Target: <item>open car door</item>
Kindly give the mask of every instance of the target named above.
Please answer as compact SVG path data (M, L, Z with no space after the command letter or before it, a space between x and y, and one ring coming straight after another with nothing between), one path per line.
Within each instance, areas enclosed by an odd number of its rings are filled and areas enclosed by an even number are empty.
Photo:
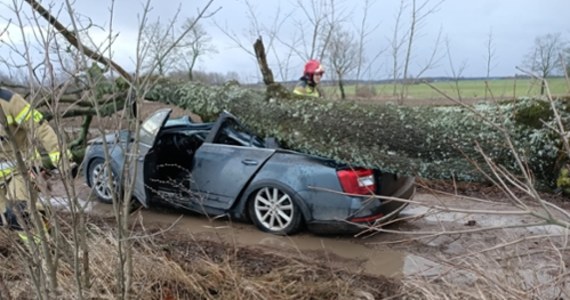
M135 168L131 166L131 178L135 178L135 186L133 194L145 207L147 207L149 194L146 185L146 179L154 167L151 162L147 161L147 156L156 143L156 139L160 131L165 124L172 110L170 109L160 109L147 118L141 125L139 139L139 146L136 158L136 174L133 174Z

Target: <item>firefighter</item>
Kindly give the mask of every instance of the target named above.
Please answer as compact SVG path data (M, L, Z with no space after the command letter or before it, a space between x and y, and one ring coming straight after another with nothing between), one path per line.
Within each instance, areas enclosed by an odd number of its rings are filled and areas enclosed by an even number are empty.
M25 225L21 221L28 221L30 205L30 192L23 175L19 171L16 164L16 158L12 142L16 143L16 149L21 155L31 175L34 168L34 163L40 159L37 149L38 142L46 150L53 165L57 167L63 162L58 145L58 138L54 130L43 118L42 114L36 110L21 96L9 90L0 87L0 114L4 114L5 118L0 117L0 133L0 225L13 230L23 230ZM37 209L45 218L45 208L38 200ZM14 141L9 140L9 131ZM26 239L25 235L20 234L21 238Z
M304 73L300 80L293 90L293 93L299 95L315 97L321 97L322 95L318 88L318 84L319 84L324 73L324 68L318 60L310 59L305 65L304 69Z

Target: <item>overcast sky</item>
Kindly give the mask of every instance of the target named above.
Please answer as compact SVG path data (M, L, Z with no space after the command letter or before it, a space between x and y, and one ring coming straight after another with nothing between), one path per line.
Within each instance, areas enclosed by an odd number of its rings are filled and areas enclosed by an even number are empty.
M567 18L570 13L570 0L447 0L442 3L436 11L425 18L418 28L418 35L413 47L411 73L416 74L423 67L433 51L437 35L441 32L438 57L444 57L423 76L449 76L453 75L451 63L457 72L462 67L464 77L485 76L487 45L490 32L494 50L492 76L508 76L519 73L516 69L533 46L536 36L559 32L565 40L570 40L570 23ZM252 21L244 0L214 0L209 10L216 13L209 18L202 20L201 24L210 35L217 52L204 57L198 62L197 69L215 72L238 72L241 80L250 82L259 80L256 62L252 56L236 44L236 39L250 50L254 35L248 33ZM368 28L376 28L367 38L365 54L370 67L367 76L379 79L391 77L392 57L387 49L394 32L395 18L398 12L400 0L371 1L371 6L368 12ZM143 2L138 0L116 0L112 23L114 32L119 34L113 46L113 58L128 69L134 67L135 48L138 25L143 9ZM286 43L300 36L300 29L296 24L307 20L297 0L252 1L253 11L260 28L276 29L275 20L282 24L278 31L279 39ZM108 0L76 0L72 7L77 13L90 18L92 22L106 29L94 28L89 31L94 41L103 41L111 23L109 9L112 2ZM178 20L196 16L198 10L208 2L204 0L190 1L162 0L152 2L151 19L165 22L174 18L178 12ZM14 25L0 39L5 42L11 40L17 49L23 49L20 30L15 27L17 21L16 14L8 9L14 7L13 0L0 0L1 7L0 32L10 20ZM354 31L362 20L363 0L337 1L336 14L347 16L341 26ZM304 59L293 53L284 72L277 75L278 80L291 80L300 76ZM277 60L283 61L290 50L282 43L274 42L279 58L270 55L270 63L276 74ZM14 51L5 45L0 47L0 54L5 60ZM406 11L402 26L409 26L409 11ZM59 15L63 22L69 25L68 19L61 11ZM29 8L23 3L23 12L30 16ZM29 34L34 26L27 24L25 32ZM60 8L63 1L54 1L56 8ZM267 32L263 32L264 40L269 39ZM308 6L311 1L307 0L302 2ZM448 43L449 55L444 41ZM426 1L417 0L418 5ZM48 1L41 1L46 6Z

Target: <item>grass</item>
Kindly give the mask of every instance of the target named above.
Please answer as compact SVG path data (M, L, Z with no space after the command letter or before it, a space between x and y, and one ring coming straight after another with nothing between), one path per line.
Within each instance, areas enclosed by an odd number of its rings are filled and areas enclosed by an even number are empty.
M129 299L216 299L427 299L554 299L556 294L562 299L567 274L558 276L556 272L566 272L562 262L568 257L552 248L550 253L559 253L548 257L553 262L547 266L557 281L527 285L520 268L526 269L530 260L538 264L538 253L501 248L491 252L477 253L476 246L466 259L442 258L439 264L446 267L446 271L433 275L413 275L402 278L389 278L350 272L332 267L295 254L281 254L261 248L241 246L212 236L193 236L183 231L163 231L159 228L146 228L134 225L132 234L133 244L132 252L133 264ZM119 299L117 276L118 263L116 224L110 219L92 218L88 227L87 241L90 278L88 285L83 287L82 299ZM21 246L12 232L0 231L0 299L36 299L28 268L29 264L27 251L18 250ZM66 221L60 223L62 231L58 233L60 259L57 270L59 290L54 299L79 299L74 256L75 245ZM549 250L549 245L540 245L535 248L541 251ZM68 219L68 215L59 213L58 217Z
M158 233L159 229L136 227L133 232L134 243L132 248L133 266L131 279L130 299L300 299L356 299L365 295L364 299L384 299L391 296L401 297L401 283L395 279L357 274L335 269L303 258L297 258L240 246L210 237L191 236L184 232L171 231ZM119 298L117 276L118 260L116 226L111 220L91 219L87 237L90 283L82 290L83 299L110 299ZM27 251L23 251L13 232L0 231L0 284L0 299L36 299L35 290L29 288L34 285L27 270L29 263ZM57 270L59 293L54 299L77 299L77 278L74 267L74 244L70 229L62 222L62 230L58 234L60 259ZM60 213L58 217L71 217Z
M512 79L500 79L488 81L488 86L494 97L503 99L506 98L531 97L540 96L540 81L529 79ZM461 80L456 82L454 81L447 81L433 82L432 84L439 89L454 98L458 98L458 90L461 98L472 99L485 99L486 84L484 80ZM443 98L440 94L425 84L412 84L408 88L408 98L413 99L424 99L429 100ZM393 85L388 83L369 85L370 92L368 95L362 94L360 96L367 96L371 98L393 98ZM552 95L566 95L570 93L570 88L564 78L549 78L548 82ZM330 95L339 96L338 86L326 86L324 88L326 95ZM355 85L347 85L345 89L348 98L356 96Z

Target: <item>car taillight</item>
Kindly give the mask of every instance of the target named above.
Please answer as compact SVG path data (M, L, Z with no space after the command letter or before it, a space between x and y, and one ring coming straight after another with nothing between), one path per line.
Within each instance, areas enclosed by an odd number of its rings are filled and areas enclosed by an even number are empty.
M355 194L366 195L375 193L376 189L376 185L374 177L373 170L367 169L356 169L352 170L340 170L336 172L344 192L350 194Z

